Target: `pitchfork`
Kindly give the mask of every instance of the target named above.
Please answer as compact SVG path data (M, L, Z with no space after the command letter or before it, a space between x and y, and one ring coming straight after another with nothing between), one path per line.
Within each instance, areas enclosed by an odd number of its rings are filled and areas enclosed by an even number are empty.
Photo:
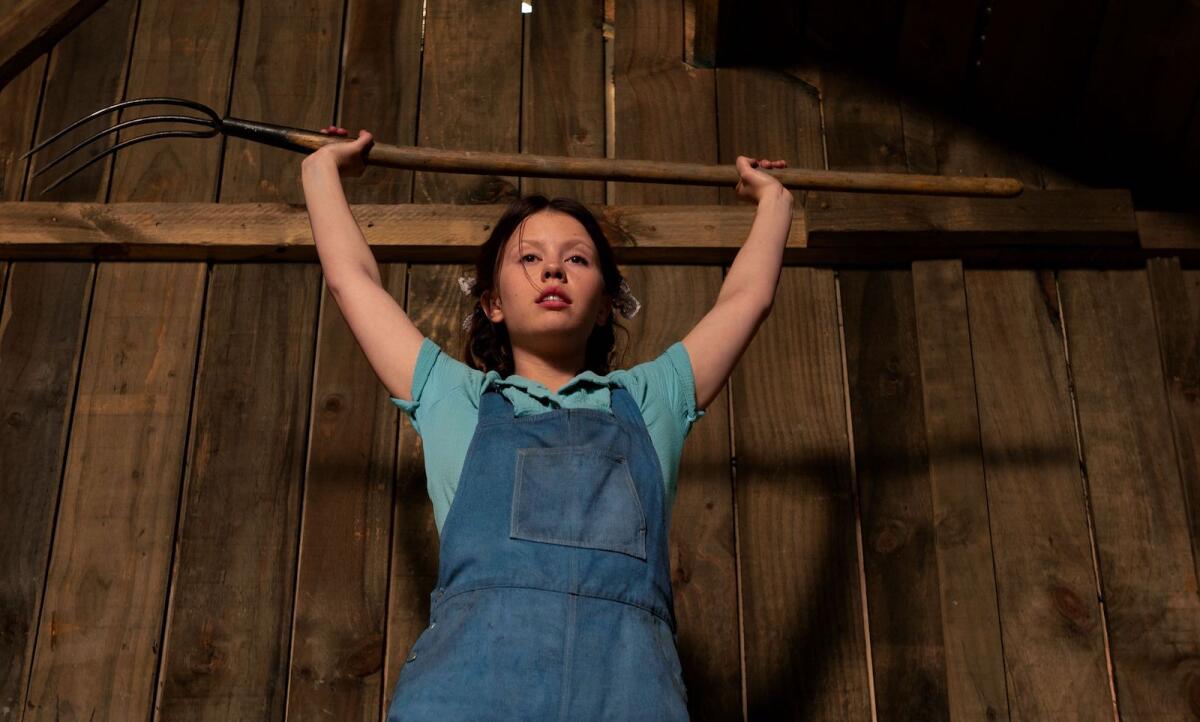
M740 178L735 166L662 161L589 158L440 149L375 143L366 153L365 164L401 169L457 173L468 173L711 186L734 186ZM79 119L21 155L23 160L78 126L107 113L134 106L153 104L172 105L199 111L207 117L184 115L153 115L128 120L98 132L65 152L32 174L38 176L93 141L128 127L157 122L176 122L204 126L205 130L168 130L148 133L121 141L60 178L41 191L42 195L98 160L121 149L140 142L165 137L213 137L219 133L306 154L328 144L351 140L303 129L229 117L221 118L211 107L184 98L154 97L125 100L101 109ZM1010 197L1021 193L1024 184L1013 178L948 176L790 169L763 169L791 189L964 196Z

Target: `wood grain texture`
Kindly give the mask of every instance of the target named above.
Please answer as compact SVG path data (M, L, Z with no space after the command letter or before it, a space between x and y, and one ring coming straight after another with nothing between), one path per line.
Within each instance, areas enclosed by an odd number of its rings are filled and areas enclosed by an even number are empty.
M737 499L740 576L742 581L749 719L869 720L871 712L854 509L856 505L847 428L835 282L831 270L784 267L772 312L734 372Z
M841 306L856 476L876 713L884 719L950 719L936 551L911 274L910 270L841 270L837 277ZM829 86L823 86L829 168L836 170L907 170L900 100L877 85L840 73L831 73ZM832 208L835 199L809 192L806 203L823 212ZM878 243L869 232L861 235L870 243Z
M537 6L535 12L524 15L525 30L524 35L520 151L526 153L604 159L606 151L603 15L603 0L573 0L569 2L548 2ZM549 197L566 196L587 203L604 203L605 185L603 181L541 178L524 178L519 180L522 194L540 193Z
M192 430L164 651L158 707L164 717L281 719L284 712L298 528L309 412L319 280L315 266L292 264L227 264L214 267L210 279L192 415Z
M417 105L420 88L422 53L422 1L353 0L348 3L342 51L343 62L337 123L353 135L365 127L377 140L390 139L408 145L416 145ZM342 184L347 198L351 204L376 203L391 204L409 202L412 196L414 172L367 166L363 176Z
M1146 265L1154 306L1157 335L1161 353L1179 468L1182 476L1190 529L1194 561L1200 578L1200 332L1200 272L1182 269L1177 259L1154 259Z
M146 719L151 716L167 576L171 558L188 419L190 395L204 289L204 267L197 264L103 264L97 269L74 411L46 589L24 720Z
M8 84L40 56L51 49L57 41L69 33L106 1L104 0L25 0L9 7L0 19L0 87Z
M516 4L491 0L470 3L455 0L426 5L423 66L418 127L418 145L447 149L510 152L518 152L521 84L521 15ZM506 203L518 195L517 178L507 177L418 172L415 181L413 202Z
M1122 719L1185 719L1200 716L1200 609L1185 493L1179 467L1149 285L1144 269L1103 271L1064 271L1060 278L1082 444L1111 646L1117 705Z
M0 265L0 405L5 433L0 434L0 497L9 501L0 508L0 627L0 708L0 718L18 719L25 706L26 684L29 678L58 501L94 272L92 263L15 263Z
M234 0L194 3L171 0L154 0L140 4L126 98L170 96L183 97L208 105L223 115L229 101L241 2ZM224 144L218 139L164 138L128 146L117 153L112 172L111 201L197 202L215 200ZM124 109L119 115L121 121L158 114L198 114L194 111L165 105L145 105ZM121 141L169 128L182 128L181 124L157 123L134 126L119 135ZM197 28L207 28L203 43L194 37ZM119 114L105 116L115 124Z
M122 99L128 71L130 49L137 9L135 0L108 1L54 47L50 54L35 142L30 147L45 140L76 120ZM28 179L24 198L43 201L87 201L102 202L108 199L112 156L96 163L45 195L40 192L63 174L89 160L114 144L113 136L107 136L74 153L70 158L46 173ZM35 171L100 129L104 121L94 121L70 132L31 158Z
M384 695L388 589L399 414L361 351L334 298L326 287L322 288L309 446L305 479L287 700L288 720L332 719L371 722L379 718ZM353 133L364 126L378 136L412 138L415 133L420 55L420 2L389 3L370 0L348 3L338 123ZM412 191L412 173L380 173L374 168L361 177L343 181L346 197L390 205L408 202ZM403 305L408 265L382 264L379 270L384 287Z
M5 110L7 122L0 124L0 200L11 201L22 200L27 171L33 159L19 160L19 156L31 147L41 98L42 84L45 77L48 63L48 58L44 55L35 59L23 70L7 83L0 84L0 104ZM9 13L20 4L22 0L0 0L0 15Z
M1096 597L1096 585L1068 385L1057 294L1051 273L1020 270L969 270L965 272L968 311L1004 653L1011 720L1110 720L1112 716L1100 605Z
M1058 245L1138 247L1138 224L1128 190L1030 190L1013 199L937 198L875 194L808 192L805 207L808 247L859 245L879 246L901 244L944 243L959 246L979 245L1032 246Z
M963 265L961 260L914 261L912 273L936 546L950 719L1005 719L1010 717L987 492ZM1011 173L1033 187L1041 187L1044 169L1017 153L1007 151L957 119L928 112L928 106L906 98L901 101L908 168L921 172L984 174Z
M709 405L707 415L694 424L682 454L669 535L672 586L678 625L677 645L687 689L689 714L693 720L728 720L741 715L742 696L734 519L730 472L729 391L727 386ZM691 68L682 64L682 4L661 2L643 3L618 1L615 8L614 71L616 118L614 157L716 163L718 146L714 71ZM671 344L682 339L716 301L723 276L716 267L640 266L621 269L646 309L633 320L620 322L631 329L624 364L632 365L658 356ZM646 204L717 202L719 189L651 186L646 184L614 183L610 202Z
M991 538L963 270L961 262L954 260L919 261L912 264L912 284L935 540L950 720L1009 719L1009 714Z
M193 427L166 635L158 705L160 715L203 719L280 719L285 713L302 492L308 435L320 282L319 267L309 264L215 264L211 271L193 409ZM265 0L243 5L229 102L230 114L310 128L324 126L333 114L343 3L330 0L283 4ZM221 202L301 202L298 155L230 138L226 145L217 197Z
M911 272L901 270L839 272L863 539L863 549L877 709L882 718L949 719L947 684L927 446Z

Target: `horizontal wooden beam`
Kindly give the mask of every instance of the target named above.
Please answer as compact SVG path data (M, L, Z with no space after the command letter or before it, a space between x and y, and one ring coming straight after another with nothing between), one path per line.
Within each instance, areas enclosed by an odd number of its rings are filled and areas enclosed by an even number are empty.
M1138 247L1138 226L1129 190L1068 189L1050 191L1026 190L1016 197L1006 199L913 196L907 195L808 192L806 204L808 247L883 246L949 243L953 245L992 246Z
M985 199L870 196L811 192L797 205L783 261L790 265L901 265L921 259L958 258L971 265L1092 266L1138 264L1153 256L1178 256L1186 266L1200 262L1200 221L1193 217L1134 214L1124 191L1027 191L1015 199ZM27 201L0 203L0 259L73 259L149 261L318 261L306 210L302 205L193 203L63 203ZM592 206L621 263L729 264L742 246L755 216L752 206ZM405 204L363 205L351 207L360 227L379 262L470 263L505 208L499 205ZM1159 230L1153 244L1138 244L1138 220Z

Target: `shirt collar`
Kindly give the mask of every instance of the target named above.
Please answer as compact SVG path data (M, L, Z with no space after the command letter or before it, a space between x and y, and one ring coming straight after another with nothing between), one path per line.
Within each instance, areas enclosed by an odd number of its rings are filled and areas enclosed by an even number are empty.
M601 376L590 370L586 370L571 378L558 392L554 392L539 382L514 374L502 378L497 370L490 370L485 375L483 385L485 392L491 385L495 387L515 404L518 416L543 410L545 406L565 407L564 401L568 397L576 397L569 406L573 408L584 407L591 407L611 412L611 395L607 390L619 385L616 379L612 378L612 374ZM587 388L606 389L595 393L578 396L578 390ZM536 407L529 406L524 403L529 398L537 400Z

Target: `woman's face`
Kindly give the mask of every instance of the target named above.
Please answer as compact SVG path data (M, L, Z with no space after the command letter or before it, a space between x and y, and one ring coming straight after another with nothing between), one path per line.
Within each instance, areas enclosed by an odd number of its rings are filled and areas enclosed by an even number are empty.
M543 210L528 216L507 241L498 260L496 288L499 298L487 298L484 306L493 323L505 322L512 343L528 350L553 355L583 349L595 326L606 323L612 306L604 292L604 282L595 245L582 224L569 214L551 210ZM539 301L552 286L558 286L561 301Z

